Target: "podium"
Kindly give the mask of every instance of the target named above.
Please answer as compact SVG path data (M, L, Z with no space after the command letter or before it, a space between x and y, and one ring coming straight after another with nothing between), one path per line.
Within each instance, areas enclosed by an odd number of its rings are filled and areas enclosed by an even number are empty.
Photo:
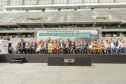
M5 40L0 40L0 46L1 54L8 54L8 49L9 41Z

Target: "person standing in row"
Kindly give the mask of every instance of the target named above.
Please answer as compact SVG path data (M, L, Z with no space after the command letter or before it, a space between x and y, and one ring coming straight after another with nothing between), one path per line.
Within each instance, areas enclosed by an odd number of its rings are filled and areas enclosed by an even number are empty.
M104 43L106 50L107 55L108 54L108 50L111 50L111 46L109 42L108 41L107 39L105 43L105 45Z
M4 40L10 41L10 40L9 36L6 36Z
M58 44L56 40L53 45L53 53L56 54L57 53L58 55L59 51L59 42Z
M51 54L52 54L53 48L53 42L51 40L50 43L48 45L48 53Z
M77 42L76 40L76 45L77 53L80 54L81 54L81 44L79 40Z
M102 39L100 43L99 44L100 52L101 54L103 49L105 54L106 53L106 49L104 44Z
M36 41L35 41L31 43L31 53L35 54L36 48L37 50L37 45Z
M61 43L59 45L59 54L61 50L62 54L64 54L65 45L63 41L61 41Z
M48 41L44 41L43 46L42 44L43 48L42 50L43 54L47 54L48 52Z
M84 43L81 44L82 48L82 53L86 53L84 54L89 53L88 48L88 44L85 40Z
M65 54L66 54L70 53L70 49L71 45L70 44L70 40L68 39L67 38L66 42L65 46L66 44L65 49Z
M24 39L21 39L21 41L19 45L19 50L22 55L24 51L25 53L25 43Z
M30 54L30 51L31 45L29 41L27 41L25 45L25 54L28 54L26 53Z
M70 53L76 54L75 53L75 49L76 47L74 41L72 41L71 46L71 48Z

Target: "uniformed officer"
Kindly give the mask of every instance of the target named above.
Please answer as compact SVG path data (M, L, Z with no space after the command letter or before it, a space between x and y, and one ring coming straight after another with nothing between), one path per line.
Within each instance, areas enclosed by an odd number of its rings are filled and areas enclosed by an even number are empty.
M106 49L104 44L102 39L100 43L99 44L100 52L101 54L103 49L105 54L106 53Z
M58 44L56 40L53 45L53 53L57 53L58 55L59 51L59 42Z

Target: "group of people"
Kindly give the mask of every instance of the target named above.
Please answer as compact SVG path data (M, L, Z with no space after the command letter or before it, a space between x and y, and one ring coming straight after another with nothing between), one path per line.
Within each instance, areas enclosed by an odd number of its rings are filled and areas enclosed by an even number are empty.
M40 54L100 54L98 53L107 54L113 54L126 53L126 45L123 39L118 38L117 41L112 40L110 41L106 40L106 42L102 42L104 41L102 39L99 43L97 40L95 40L90 43L87 42L82 40L83 41L79 41L76 37L74 41L70 41L69 37L66 41L63 40L59 42L60 41L56 42L58 41L52 41L50 37L49 38L48 40L42 41L42 40L38 42L34 41L30 42L29 41L25 42L24 39L20 39L22 40L17 44L15 51L15 53L24 54L24 53L27 54L37 54L35 53ZM9 48L10 53L12 53L13 49L12 45L11 47L10 45Z

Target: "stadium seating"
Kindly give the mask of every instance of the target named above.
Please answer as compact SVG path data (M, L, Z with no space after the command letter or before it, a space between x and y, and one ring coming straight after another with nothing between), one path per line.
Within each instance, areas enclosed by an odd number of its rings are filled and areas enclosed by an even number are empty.
M69 12L65 11L57 12L31 12L23 13L25 12L6 13L0 13L0 22L17 22L15 21L20 22L27 21L26 18L32 16L39 16L43 17L43 20L41 20L45 22L52 21L94 21L92 20L97 21L101 21L103 20L98 20L93 18L93 16L98 15L107 15L111 16L111 17L110 21L114 21L114 20L116 21L121 20L125 20L126 18L126 14L125 10L117 10L119 11L115 10L96 10L92 11L90 10L87 10L83 11L73 11Z

